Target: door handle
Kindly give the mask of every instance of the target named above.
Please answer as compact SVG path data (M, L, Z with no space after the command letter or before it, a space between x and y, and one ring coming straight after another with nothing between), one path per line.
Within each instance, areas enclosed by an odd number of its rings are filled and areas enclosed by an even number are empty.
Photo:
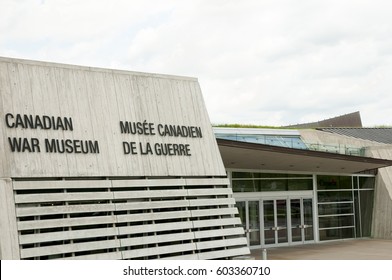
M285 229L288 227L272 227L271 229L276 231Z

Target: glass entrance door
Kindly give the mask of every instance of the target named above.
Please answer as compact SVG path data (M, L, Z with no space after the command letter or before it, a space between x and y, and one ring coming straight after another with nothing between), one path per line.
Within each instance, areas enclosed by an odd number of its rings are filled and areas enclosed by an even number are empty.
M297 198L293 199L290 199L291 231L291 242L294 243L298 242L303 243L306 241L314 240L313 231L313 211L312 198Z
M261 245L260 226L260 201L258 200L256 201L240 201L236 203L236 205L239 211L239 216L241 219L243 227L245 231L248 242L250 246L256 246Z
M254 247L266 245L267 246L277 246L285 244L302 243L314 240L313 203L313 199L306 197L290 198L280 198L264 200L259 200L237 201L237 206L242 223L250 246Z
M263 203L264 217L264 244L279 244L288 242L288 236L287 223L288 225L287 216L287 203L286 199L278 199L276 200L264 200Z
M249 225L248 229L249 233L249 242L250 246L259 245L261 244L260 227L259 203L259 202L260 201L249 201L248 203L249 217Z

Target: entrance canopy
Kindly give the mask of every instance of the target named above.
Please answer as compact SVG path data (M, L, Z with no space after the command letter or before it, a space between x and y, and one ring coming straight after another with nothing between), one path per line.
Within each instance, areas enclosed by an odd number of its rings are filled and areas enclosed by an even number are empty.
M217 139L219 148L224 164L226 168L243 169L283 170L288 171L310 172L345 173L357 173L376 169L389 166L392 166L392 160L379 159L366 157L346 155L326 152L298 149L236 141L220 139Z

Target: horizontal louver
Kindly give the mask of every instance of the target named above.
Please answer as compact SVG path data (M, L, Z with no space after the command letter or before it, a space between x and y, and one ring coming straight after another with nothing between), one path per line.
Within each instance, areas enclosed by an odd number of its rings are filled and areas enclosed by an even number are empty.
M247 244L232 194L227 179L217 178L193 178L189 179L99 180L19 181L13 182L17 215L21 258L26 259L149 259L216 259L227 258L250 253Z

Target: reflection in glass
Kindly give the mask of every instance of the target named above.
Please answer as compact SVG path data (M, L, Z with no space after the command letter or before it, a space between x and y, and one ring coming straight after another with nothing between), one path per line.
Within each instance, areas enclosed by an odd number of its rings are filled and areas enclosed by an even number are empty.
M254 178L287 178L288 174L280 173L254 173Z
M348 214L352 214L353 212L353 203L350 202L346 203L341 203L337 204L334 202L326 204L319 204L318 207L318 211L319 215L331 215Z
M241 202L236 202L236 206L238 209L239 213L239 217L241 220L242 225L245 231L246 229L246 212L245 205L246 205L245 201L239 201Z
M370 237L371 235L372 216L374 199L374 191L361 190L359 191L360 201L360 211L362 235L361 237Z
M303 199L304 225L305 241L312 240L314 239L313 232L313 210L312 199Z
M301 214L300 203L300 199L293 199L290 201L291 219L292 241L293 242L295 242L302 241L301 228Z
M323 217L319 217L319 225L320 229L324 228L341 227L354 226L354 216L352 215L345 215L343 216L337 216Z
M320 241L330 240L339 239L354 238L354 228L352 227L348 228L345 228L329 229L320 230L319 233L320 237Z
M312 179L289 179L288 182L288 189L289 191L304 190L312 190L313 188L313 183Z
M359 190L355 190L354 193L354 204L355 212L354 210L355 216L355 234L357 238L360 238L362 236L361 229L361 223L360 212L360 208L359 203L360 205L359 198Z
M354 176L353 179L353 187L354 189L358 189L358 182L359 180L357 176Z
M260 192L271 191L287 191L287 179L276 179L274 180L255 180L254 182L256 190L256 191Z
M318 201L321 202L338 202L349 201L353 201L352 192L353 191L318 191Z
M234 192L254 192L277 191L289 191L313 190L313 180L312 175L306 174L292 174L270 173L262 173L240 172L232 172L232 186Z
M249 208L249 231L250 239L249 241L251 246L254 245L260 245L260 227L259 206L259 201L250 201L248 202Z
M273 230L274 226L274 201L270 200L263 202L264 218L264 235L265 241L264 239L265 244L274 244L275 242L275 231Z
M371 237L371 229L374 198L374 193L375 177L361 176L330 176L318 175L317 180L318 190L317 195L319 204L318 205L319 222L320 230L320 240L334 240L332 239Z
M286 200L276 200L277 213L277 217L278 237L278 243L283 243L288 242L287 220L287 209Z
M318 174L317 179L318 190L319 190L344 189L350 190L352 189L352 185L351 176L337 176L323 175L319 175Z
M360 189L374 189L375 183L375 177L359 177L359 181Z
M247 172L232 172L232 178L253 178L253 173Z
M232 183L232 187L234 192L254 192L255 190L254 185L254 181L252 180L233 180Z

